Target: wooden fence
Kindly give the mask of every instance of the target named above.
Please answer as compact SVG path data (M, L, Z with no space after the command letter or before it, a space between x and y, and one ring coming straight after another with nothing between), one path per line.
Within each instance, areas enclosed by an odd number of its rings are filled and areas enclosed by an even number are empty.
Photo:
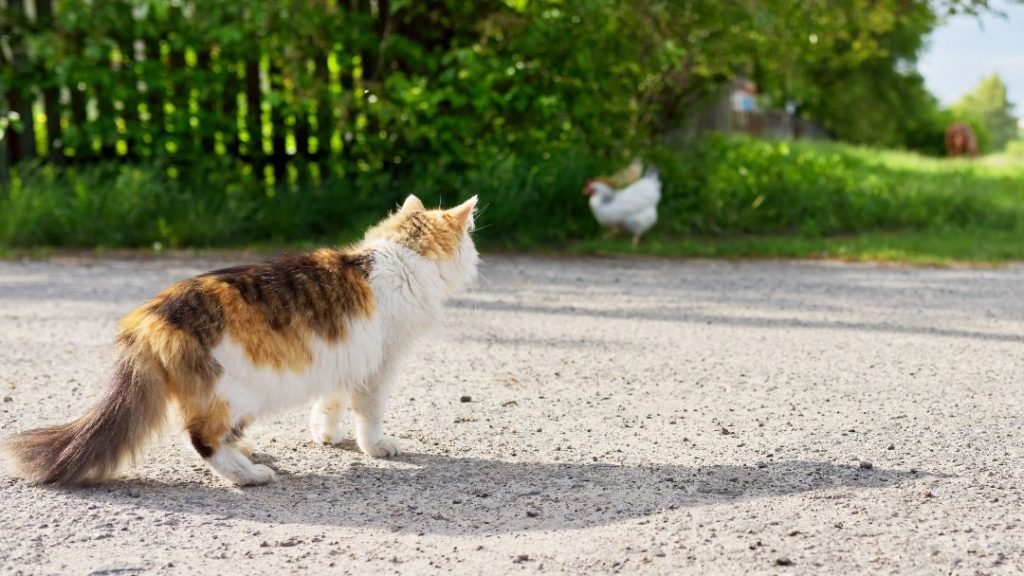
M326 175L328 156L349 154L386 137L386 128L372 111L380 68L380 50L393 25L389 0L242 1L212 0L201 2L132 2L125 0L0 0L0 178L8 174L13 165L30 161L72 164L114 159L141 160L157 157L182 164L213 156L236 157L270 178L281 178L296 165Z

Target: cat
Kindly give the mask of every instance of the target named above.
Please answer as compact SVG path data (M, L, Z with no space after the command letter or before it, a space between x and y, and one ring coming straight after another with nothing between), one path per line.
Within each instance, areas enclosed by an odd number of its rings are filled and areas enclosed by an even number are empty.
M342 440L340 418L349 404L355 419L355 441L360 450L371 457L390 457L400 452L397 442L382 433L381 424L399 361L415 339L440 321L445 299L474 283L479 257L472 237L476 196L450 210L429 210L413 195L398 210L367 231L362 242L348 249L325 249L207 273L174 284L122 319L118 339L119 357L106 395L82 416L70 423L25 431L5 442L19 476L30 482L69 486L100 482L112 476L162 424L170 405L177 409L194 448L216 474L239 486L272 482L276 473L268 466L254 463L243 431L255 418L313 400L309 429L315 442L335 444Z

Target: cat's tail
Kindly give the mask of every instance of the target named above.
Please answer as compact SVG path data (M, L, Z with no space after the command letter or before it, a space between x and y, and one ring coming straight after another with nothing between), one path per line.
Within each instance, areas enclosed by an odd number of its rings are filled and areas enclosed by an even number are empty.
M4 447L14 461L16 474L28 481L35 483L51 483L64 486L87 484L100 481L112 475L126 459L133 457L145 441L162 423L165 418L168 392L164 370L146 344L133 342L126 338L122 342L122 349L109 387L103 398L83 415L70 423L25 431L8 438Z

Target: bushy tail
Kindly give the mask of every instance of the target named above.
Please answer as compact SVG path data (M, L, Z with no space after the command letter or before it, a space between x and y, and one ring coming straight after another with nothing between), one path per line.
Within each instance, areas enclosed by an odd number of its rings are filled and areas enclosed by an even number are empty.
M5 448L14 460L16 473L26 480L35 483L51 483L66 486L102 481L112 475L126 459L133 457L144 442L162 423L166 412L167 390L163 369L143 346L125 346L116 366L111 385L102 400L79 418L66 424L30 430L15 435L6 441Z

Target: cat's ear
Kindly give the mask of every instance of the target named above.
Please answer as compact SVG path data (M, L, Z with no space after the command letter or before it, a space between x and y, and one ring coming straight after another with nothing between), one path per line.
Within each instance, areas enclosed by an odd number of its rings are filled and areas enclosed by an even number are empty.
M475 196L458 206L448 210L447 214L457 229L462 230L466 228L472 221L472 217L479 197Z
M409 195L404 202L401 208L400 212L405 213L412 213L426 210L423 204L415 195Z

